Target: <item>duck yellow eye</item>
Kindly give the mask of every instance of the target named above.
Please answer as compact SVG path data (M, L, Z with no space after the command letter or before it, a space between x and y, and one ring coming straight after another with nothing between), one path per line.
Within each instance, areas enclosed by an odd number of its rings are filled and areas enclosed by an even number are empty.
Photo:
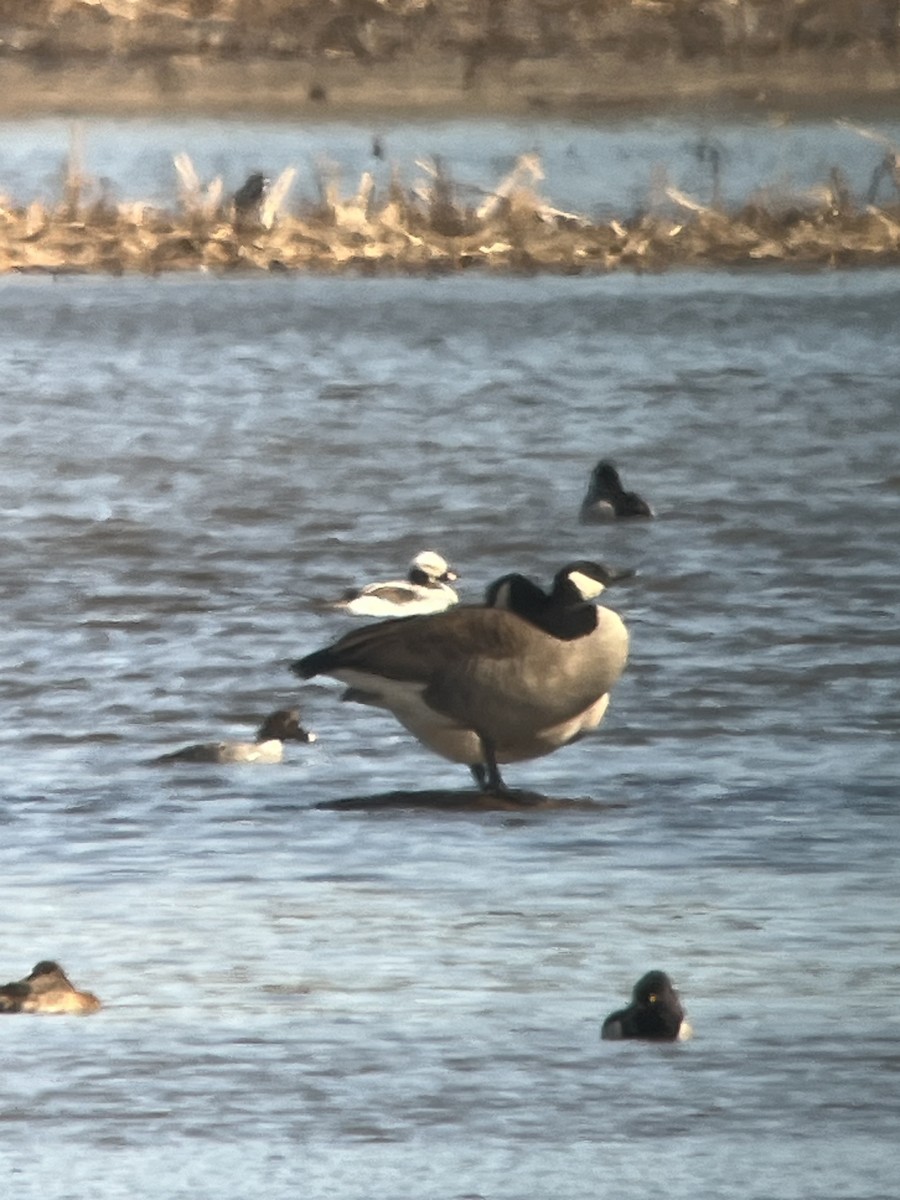
M648 998L650 1004L656 1003L658 998L657 994L651 993Z

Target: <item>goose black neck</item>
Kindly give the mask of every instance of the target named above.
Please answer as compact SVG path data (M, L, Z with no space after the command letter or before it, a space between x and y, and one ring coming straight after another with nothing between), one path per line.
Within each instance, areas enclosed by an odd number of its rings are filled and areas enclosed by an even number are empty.
M555 580L553 589L547 598L540 619L535 622L548 633L562 640L574 640L589 635L597 626L597 610L593 603L586 601L572 581L566 577Z

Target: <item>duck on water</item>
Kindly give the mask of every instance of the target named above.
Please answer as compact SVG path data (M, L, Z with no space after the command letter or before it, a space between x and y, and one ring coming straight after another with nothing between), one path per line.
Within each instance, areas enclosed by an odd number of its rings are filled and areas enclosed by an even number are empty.
M581 505L579 517L581 523L603 522L611 519L637 517L649 518L655 516L652 508L638 493L625 490L616 467L610 461L602 460L593 469L586 494Z
M50 960L41 960L24 979L0 986L0 1014L21 1013L66 1014L85 1014L94 1012L101 1008L101 1001L90 992L82 992L75 988L59 964Z
M520 574L505 575L488 588L487 603L409 620L389 620L352 633L292 664L292 670L304 679L326 674L347 685L342 699L386 709L423 744L443 758L469 766L478 787L496 796L508 793L498 766L550 754L599 724L609 703L609 692L625 668L629 634L617 613L592 602L624 573L581 559L558 571L549 594Z
M458 575L442 556L433 551L423 551L416 555L410 564L406 579L372 583L358 588L348 589L341 598L326 605L330 609L347 612L355 616L392 617L442 612L458 603L459 597L450 584L458 579Z
M639 979L633 988L631 1002L628 1006L609 1015L602 1025L601 1036L604 1040L637 1039L656 1041L683 1041L691 1037L692 1030L685 1018L684 1010L677 989L666 972L652 969Z
M298 709L276 710L264 720L253 742L241 741L225 741L202 743L187 746L155 758L152 762L158 764L181 762L200 763L279 763L283 761L285 741L291 741L307 744L316 741L316 735L301 726Z

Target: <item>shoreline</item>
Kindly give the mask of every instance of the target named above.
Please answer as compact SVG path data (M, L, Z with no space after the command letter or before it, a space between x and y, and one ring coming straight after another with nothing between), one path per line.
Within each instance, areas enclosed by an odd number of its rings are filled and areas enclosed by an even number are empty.
M310 120L473 119L494 117L599 121L683 114L738 119L877 115L900 104L900 68L883 61L862 62L845 53L807 53L739 69L716 60L693 64L667 58L636 63L612 54L585 58L560 57L490 64L466 87L460 62L441 54L366 65L339 59L312 62L263 58L219 60L188 56L43 66L15 56L0 60L0 120L52 117L66 118L245 117Z
M599 221L556 209L533 192L528 155L477 212L456 201L452 179L439 166L430 193L392 189L379 197L361 181L361 195L347 200L323 185L321 202L290 213L278 201L243 218L221 193L212 198L195 177L188 159L179 197L168 207L91 198L74 139L64 192L57 205L41 201L0 209L0 274L147 274L204 271L225 275L253 271L372 275L474 273L499 274L653 272L682 268L723 269L773 267L810 270L900 265L900 205L854 204L836 170L814 203L798 199L773 212L750 200L728 212L671 192L666 208ZM668 56L650 67L617 56L565 57L489 63L466 86L459 61L444 54L362 65L342 58L305 61L155 57L36 67L21 57L0 59L0 121L55 117L71 120L179 118L368 123L374 134L390 120L567 120L597 124L663 116L782 123L801 117L824 120L848 116L870 122L898 110L900 71L882 60L861 69L854 56L816 53L776 59L741 71L717 60L691 64Z
M78 175L70 176L64 201L50 208L36 200L23 207L0 210L0 274L158 275L163 273L204 272L225 276L251 272L376 275L444 275L466 273L498 275L657 273L680 268L731 269L770 267L811 270L900 265L900 206L857 205L841 187L829 187L815 202L770 208L751 202L736 210L702 205L668 188L666 207L638 215L596 221L557 209L534 193L528 183L536 162L527 154L476 210L454 201L452 179L438 170L430 187L403 191L397 183L382 198L367 190L345 199L333 189L319 200L290 213L265 193L243 208L198 182L188 159L181 161L182 189L178 206L163 210L142 204L84 200ZM289 186L293 170L283 172Z

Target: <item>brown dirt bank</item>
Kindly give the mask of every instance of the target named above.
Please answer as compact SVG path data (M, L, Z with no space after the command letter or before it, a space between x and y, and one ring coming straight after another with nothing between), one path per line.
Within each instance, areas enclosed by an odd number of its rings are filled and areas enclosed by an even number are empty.
M889 103L900 95L900 0L0 0L0 117L46 114L252 113L276 117L361 114L486 115L542 111L594 115L623 110L666 110L678 106L846 113Z
M563 57L494 66L470 86L463 86L459 64L438 56L367 65L327 59L318 64L262 59L227 61L177 57L163 60L84 62L40 68L23 59L0 59L0 118L44 116L252 115L282 119L410 117L563 116L597 119L643 113L705 110L720 116L769 113L832 116L877 113L900 101L900 71L882 61L861 66L845 56L828 52L794 56L790 61L733 68L718 62L694 64L665 60L640 67L613 54L588 63Z
M299 119L565 114L594 120L633 113L702 109L718 117L737 113L851 115L882 111L900 97L900 0L0 0L0 118L40 115L244 115ZM681 266L743 266L764 263L810 268L900 263L900 211L854 204L837 169L816 197L771 208L754 200L729 213L671 195L656 210L599 223L557 210L528 188L528 170L501 185L480 211L459 204L451 180L436 170L430 195L396 186L380 196L365 175L356 196L346 199L323 185L321 203L296 212L281 203L252 220L195 180L169 211L91 197L74 159L62 203L0 209L0 271L126 272L272 270L387 272L660 270ZM900 195L896 151L885 142L881 171Z

